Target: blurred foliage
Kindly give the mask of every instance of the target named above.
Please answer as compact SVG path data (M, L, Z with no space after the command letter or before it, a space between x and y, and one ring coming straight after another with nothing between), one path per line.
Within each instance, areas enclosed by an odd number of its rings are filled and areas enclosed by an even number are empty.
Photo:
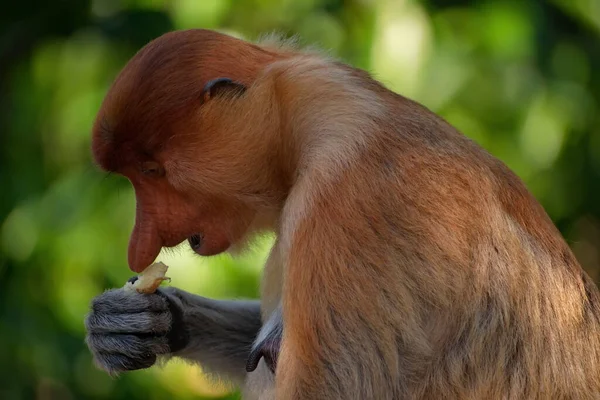
M228 390L208 382L199 368L173 362L162 368L133 372L113 380L94 368L84 342L83 320L91 298L107 288L121 286L130 275L126 262L126 248L134 213L133 193L126 180L103 175L92 165L89 148L91 123L109 84L128 59L149 40L169 30L196 27L212 28L251 40L272 31L299 36L306 44L317 44L349 63L368 70L392 89L420 101L450 121L515 170L546 208L587 270L598 281L600 273L600 2L593 0L495 0L471 2L462 0L77 0L32 0L4 3L0 19L0 233L0 399L193 399L227 397ZM165 254L175 286L211 297L256 297L260 272L270 241L267 237L254 253L237 261L224 256L208 259L193 258L186 248Z

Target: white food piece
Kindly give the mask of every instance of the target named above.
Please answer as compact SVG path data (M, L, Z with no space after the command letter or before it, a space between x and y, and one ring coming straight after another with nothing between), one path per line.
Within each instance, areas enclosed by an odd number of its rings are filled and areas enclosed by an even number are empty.
M138 279L133 283L127 282L125 288L136 291L139 293L150 294L155 292L156 290L164 280L169 280L171 279L165 276L168 266L161 262L157 262L147 267L143 272L138 275Z

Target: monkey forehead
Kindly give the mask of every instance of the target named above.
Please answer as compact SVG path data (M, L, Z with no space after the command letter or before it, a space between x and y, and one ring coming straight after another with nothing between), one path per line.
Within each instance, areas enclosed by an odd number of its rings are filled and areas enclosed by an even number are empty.
M224 34L208 30L193 29L167 33L148 43L128 62L110 87L95 121L92 137L93 156L103 169L112 170L119 168L117 164L126 162L121 153L135 149L148 153L174 133L171 128L175 121L182 121L192 112L200 107L202 89L208 81L221 77L226 77L249 86L264 66L276 58L276 54L253 44Z

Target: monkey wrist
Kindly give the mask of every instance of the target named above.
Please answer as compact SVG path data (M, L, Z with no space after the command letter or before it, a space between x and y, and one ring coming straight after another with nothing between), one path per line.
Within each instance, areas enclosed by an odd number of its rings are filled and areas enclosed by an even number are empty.
M155 292L166 299L171 316L171 323L169 331L167 335L168 342L171 353L175 353L185 348L189 343L189 338L190 340L182 304L180 299L176 295L174 287L168 290L163 289L159 289Z

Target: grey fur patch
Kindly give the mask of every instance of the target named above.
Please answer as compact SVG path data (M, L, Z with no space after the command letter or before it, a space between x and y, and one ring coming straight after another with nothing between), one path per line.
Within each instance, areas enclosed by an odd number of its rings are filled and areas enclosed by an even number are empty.
M118 314L137 313L141 311L166 311L168 307L165 299L157 295L149 295L137 293L130 290L118 289L112 289L95 298L92 302L92 311L101 314Z
M150 352L157 354L166 354L170 351L166 336L140 336L128 334L93 334L87 336L86 341L88 345L94 352L101 353L123 354L128 357L135 358L139 358Z
M105 353L95 354L94 361L96 366L114 376L115 375L122 372L143 369L151 367L156 361L157 356L151 353L147 353L144 357L138 358L130 358L123 354Z
M96 333L161 333L165 334L169 331L171 322L171 315L167 312L155 313L157 312L142 312L135 314L131 313L125 314L102 314L94 313L90 314L86 320L86 327L89 332Z

